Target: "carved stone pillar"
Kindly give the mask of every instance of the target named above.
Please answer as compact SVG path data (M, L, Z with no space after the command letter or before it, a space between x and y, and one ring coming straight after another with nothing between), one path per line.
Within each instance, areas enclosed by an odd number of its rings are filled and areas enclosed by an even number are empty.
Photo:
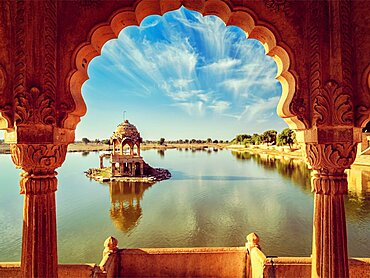
M306 153L309 164L313 167L312 186L312 190L314 194L313 239L312 258L312 277L349 277L348 266L346 223L344 201L344 195L347 194L347 179L345 169L349 168L355 159L357 143L349 143L314 144L306 144Z
M57 190L57 181L55 169L62 165L66 155L67 145L41 144L12 144L11 149L12 159L16 166L25 170L21 175L20 185L21 189L21 194L24 194L24 205L23 228L22 247L21 268L23 277L58 277L57 268L58 264L57 251L56 216L55 191Z

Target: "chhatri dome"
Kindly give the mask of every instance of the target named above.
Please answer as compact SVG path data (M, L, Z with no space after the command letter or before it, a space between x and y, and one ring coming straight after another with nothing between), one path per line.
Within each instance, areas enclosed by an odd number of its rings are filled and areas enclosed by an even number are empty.
M115 139L122 142L122 141L127 140L131 140L133 144L139 143L143 140L142 139L135 125L131 124L128 120L125 120L124 122L118 125L116 129L111 138L111 142Z

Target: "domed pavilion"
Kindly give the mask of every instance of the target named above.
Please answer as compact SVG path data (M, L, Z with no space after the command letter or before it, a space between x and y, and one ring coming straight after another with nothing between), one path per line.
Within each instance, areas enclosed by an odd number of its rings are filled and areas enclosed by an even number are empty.
M142 139L135 125L131 124L127 119L123 123L119 124L110 139L110 143L112 144L112 151L110 157L111 166L112 170L112 177L116 177L129 176L133 177L136 176L142 176L144 173L144 161L140 154L140 146Z

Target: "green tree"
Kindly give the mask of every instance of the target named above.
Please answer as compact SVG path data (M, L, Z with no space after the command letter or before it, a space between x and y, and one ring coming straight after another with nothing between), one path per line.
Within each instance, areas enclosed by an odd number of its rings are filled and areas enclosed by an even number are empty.
M207 143L212 143L212 139L211 138L207 138Z
M243 145L247 146L252 144L252 138L245 138L242 143Z
M275 130L268 130L264 132L261 136L262 142L265 143L272 144L276 144L277 131Z
M159 138L161 139L157 142L161 145L163 145L165 141L165 138Z
M296 143L296 136L294 131L288 128L287 128L282 131L282 132L278 134L277 139L277 145L281 146L284 145L289 145L290 149L292 146L292 145Z
M91 141L87 138L82 138L82 142L85 144L91 143L89 142Z
M260 135L256 133L254 133L251 137L251 142L253 145L257 145L261 144L262 140Z
M233 144L243 144L243 141L246 139L250 139L251 137L251 135L245 134L238 134L232 141Z

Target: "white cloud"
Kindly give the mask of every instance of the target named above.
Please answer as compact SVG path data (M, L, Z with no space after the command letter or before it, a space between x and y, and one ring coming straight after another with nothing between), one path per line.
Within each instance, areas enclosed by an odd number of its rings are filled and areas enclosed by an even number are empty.
M205 66L203 68L215 71L220 71L224 72L234 68L242 63L241 62L239 59L225 58L218 60L218 61Z
M195 80L189 79L176 79L178 80L173 80L172 82L174 87L181 88L186 87L194 81Z
M275 96L267 99L258 99L256 102L246 105L244 110L242 114L242 118L249 121L254 120L258 120L271 118L274 114L272 111L277 109L276 108L280 98L279 96Z
M204 103L200 101L196 101L198 102L181 102L173 104L175 106L177 106L181 108L185 111L186 111L188 115L193 116L202 116L204 113Z
M208 107L211 109L216 112L221 114L222 113L228 109L230 107L231 103L226 101L215 101Z

